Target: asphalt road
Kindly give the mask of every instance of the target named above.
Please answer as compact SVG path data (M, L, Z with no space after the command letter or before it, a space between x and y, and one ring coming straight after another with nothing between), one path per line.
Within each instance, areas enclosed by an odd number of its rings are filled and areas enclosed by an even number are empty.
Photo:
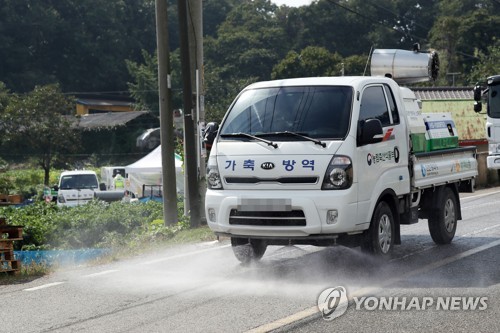
M0 286L0 332L265 332L269 331L316 332L500 332L500 189L489 189L461 197L463 220L458 223L457 235L452 244L438 247L431 241L425 221L409 226L402 226L402 245L396 247L391 260L385 263L362 254L358 248L351 249L342 247L320 248L310 246L292 247L270 247L261 262L244 268L237 262L227 241L207 243L178 247L143 257L92 267L68 267L48 276L25 283ZM325 309L339 311L344 303L345 313L329 321L325 320L318 309L318 298L324 289L343 286L346 302Z

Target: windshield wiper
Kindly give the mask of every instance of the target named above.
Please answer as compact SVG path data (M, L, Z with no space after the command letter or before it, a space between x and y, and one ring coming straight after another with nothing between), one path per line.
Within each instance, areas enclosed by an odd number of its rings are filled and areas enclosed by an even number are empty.
M224 137L245 137L254 139L265 143L270 146L274 147L275 149L279 146L275 143L271 141L249 134L241 132L238 133L232 133L222 134L219 136Z
M322 146L324 149L326 146L327 145L323 142L317 139L312 138L304 135L303 134L289 131L281 131L283 132L278 132L268 133L265 135L290 135L302 138L315 143L316 144Z

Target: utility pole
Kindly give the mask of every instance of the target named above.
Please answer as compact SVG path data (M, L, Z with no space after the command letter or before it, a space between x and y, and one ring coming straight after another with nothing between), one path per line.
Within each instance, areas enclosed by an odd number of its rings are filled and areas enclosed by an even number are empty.
M178 223L177 198L175 164L174 132L171 96L170 63L168 40L167 9L167 0L155 0L156 25L158 58L158 73L159 95L160 131L161 152L162 168L162 182L164 221L165 225Z
M188 32L188 36L190 56L191 81L193 85L194 114L193 118L195 122L195 137L197 157L198 182L200 197L200 206L201 204L200 215L201 221L206 221L204 209L204 200L206 189L206 153L202 141L202 130L205 126L204 93L204 77L203 54L203 5L202 0L187 0Z
M189 44L188 39L187 4L187 0L178 0L178 13L180 40L181 66L182 70L183 86L184 122L185 168L187 179L187 192L190 212L190 225L193 227L200 225L200 211L201 207L198 182L197 154L196 145L196 128L195 124L192 91Z

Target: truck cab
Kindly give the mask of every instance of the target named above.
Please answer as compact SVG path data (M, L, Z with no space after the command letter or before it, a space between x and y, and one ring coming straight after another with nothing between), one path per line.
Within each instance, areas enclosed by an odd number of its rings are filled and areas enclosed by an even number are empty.
M399 114L403 106L398 87L393 80L386 78L356 77L310 78L265 82L251 85L239 95L222 125L208 163L208 189L206 203L209 226L217 232L239 235L253 234L281 238L293 237L314 239L316 235L360 234L369 227L371 216L378 198L385 192L396 198L410 191L406 119Z
M487 116L486 123L486 136L488 141L489 155L487 158L487 167L490 169L500 169L500 75L487 77L486 84L486 88L479 84L476 84L474 91L474 97L475 101L474 110L478 112L482 111L482 100L485 99L487 103L487 108L486 112Z

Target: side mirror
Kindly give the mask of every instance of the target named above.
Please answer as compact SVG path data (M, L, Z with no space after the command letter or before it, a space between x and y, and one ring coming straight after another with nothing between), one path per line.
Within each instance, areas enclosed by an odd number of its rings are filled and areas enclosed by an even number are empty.
M106 191L106 184L104 183L100 183L99 186L100 191Z
M476 102L480 102L482 97L482 87L480 85L476 85L473 89L473 95L474 99Z
M55 191L59 191L59 188L57 184L55 185L51 188Z
M208 123L203 134L203 141L208 149L210 149L214 141L218 131L219 127L218 123L214 122L209 122L211 123Z
M474 106L474 110L477 114L478 113L481 111L482 111L482 101L481 103L482 95L483 91L481 85L477 84L476 85L473 89L473 96L475 101Z
M368 144L381 142L383 139L383 129L380 120L376 119L367 119L366 121L362 122L358 125L358 146L362 146Z
M476 101L474 104L474 110L476 113L480 113L478 112L482 111L482 103L480 101Z

